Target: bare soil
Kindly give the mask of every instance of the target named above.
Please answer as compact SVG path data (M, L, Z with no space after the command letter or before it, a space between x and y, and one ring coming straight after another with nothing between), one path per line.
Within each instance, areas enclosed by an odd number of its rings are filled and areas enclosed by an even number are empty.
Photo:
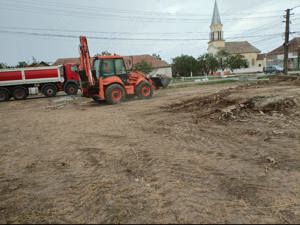
M0 223L300 223L300 86L298 81L273 81L250 85L222 84L163 90L157 91L152 100L133 100L115 106L99 105L88 99L83 98L67 101L62 97L52 99L36 98L25 101L13 101L0 104Z

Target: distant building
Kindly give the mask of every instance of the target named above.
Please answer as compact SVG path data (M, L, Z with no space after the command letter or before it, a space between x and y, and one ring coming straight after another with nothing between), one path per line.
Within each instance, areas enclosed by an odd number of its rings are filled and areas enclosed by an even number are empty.
M290 70L298 70L300 69L299 66L300 42L300 37L296 37L289 42L289 49L288 62L288 66ZM267 61L268 65L273 65L273 64L282 66L283 68L284 56L284 47L283 45L275 49L268 53L267 57Z
M217 3L217 0L215 2L212 21L210 27L211 31L209 36L210 40L208 44L208 53L215 55L221 50L225 49L230 53L234 55L243 55L248 62L249 67L248 71L250 72L261 71L265 65L265 59L262 59L261 51L247 41L231 42L226 42L224 38L223 26L220 15Z
M150 55L136 55L132 56L123 56L125 64L127 70L132 70L135 64L139 63L143 61L144 61L152 65L153 69L151 73L148 75L152 76L165 75L169 77L172 77L172 66L163 60L159 60L154 57ZM52 65L58 65L71 64L75 64L79 65L80 63L80 58L61 58L56 60L56 62Z
M152 76L165 75L169 77L172 77L172 66L163 60L159 60L154 57L150 55L136 55L134 56L125 56L124 59L126 67L128 70L132 70L132 69L137 63L146 62L149 64L151 64L153 69L151 73L148 75Z

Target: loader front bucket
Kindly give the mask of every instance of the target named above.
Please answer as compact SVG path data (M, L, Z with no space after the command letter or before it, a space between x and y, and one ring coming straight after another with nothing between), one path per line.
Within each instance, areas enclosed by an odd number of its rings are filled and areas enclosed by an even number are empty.
M154 82L157 89L162 88L167 88L171 81L171 78L170 78L166 76L161 76L159 77L151 77L151 80Z

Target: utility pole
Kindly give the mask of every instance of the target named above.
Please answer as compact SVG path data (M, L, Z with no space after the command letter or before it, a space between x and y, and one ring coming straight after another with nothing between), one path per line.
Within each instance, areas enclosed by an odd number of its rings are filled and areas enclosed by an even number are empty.
M297 70L300 71L300 44L298 47L298 59Z
M285 17L286 19L285 23L286 21L285 35L284 52L284 72L287 76L288 74L288 63L289 47L289 43L290 27L290 10L292 9L287 9L286 11L286 15Z

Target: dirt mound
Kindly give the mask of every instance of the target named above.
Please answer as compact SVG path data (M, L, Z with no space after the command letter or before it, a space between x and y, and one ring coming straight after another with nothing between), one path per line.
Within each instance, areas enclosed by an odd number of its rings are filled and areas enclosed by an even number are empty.
M236 91L240 90L241 86L237 89L231 89L215 94L204 97L190 99L174 104L164 107L165 111L176 113L191 113L195 114L199 118L200 117L222 120L230 120L238 118L242 118L250 116L252 114L271 114L275 112L286 114L290 113L290 109L294 108L297 104L296 103L295 97L277 96L244 96L236 95Z

